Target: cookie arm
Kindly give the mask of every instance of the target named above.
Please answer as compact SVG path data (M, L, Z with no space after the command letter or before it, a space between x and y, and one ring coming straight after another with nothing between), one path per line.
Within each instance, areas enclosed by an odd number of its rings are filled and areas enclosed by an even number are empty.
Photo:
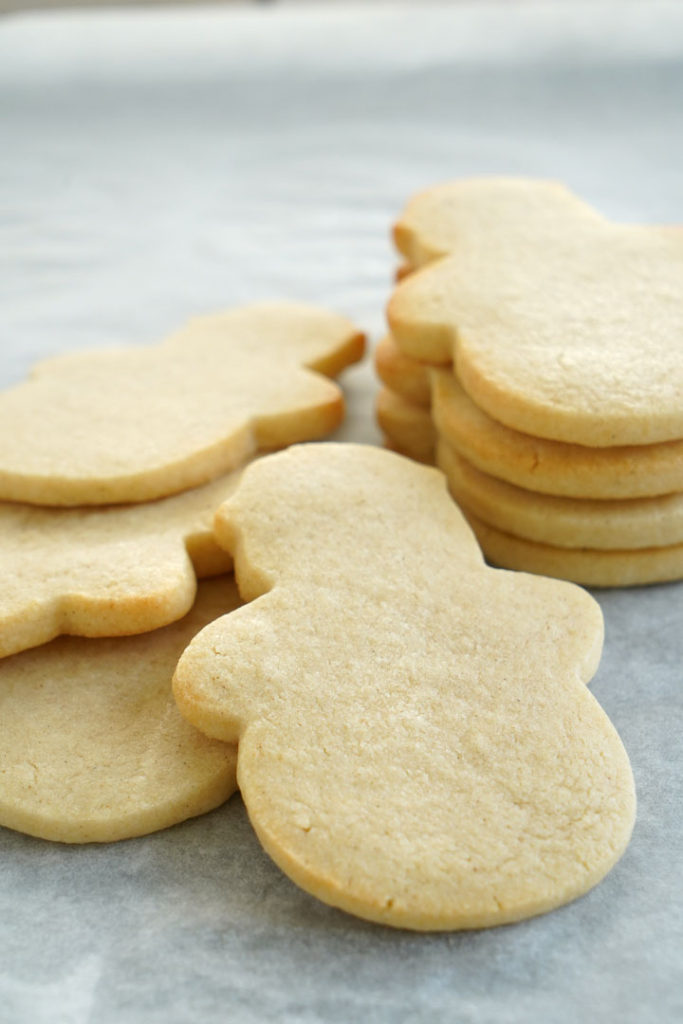
M259 350L272 352L273 359L286 360L289 365L298 364L330 377L336 376L346 367L362 358L365 348L365 335L348 319L332 312L303 304L276 302L263 302L225 312L192 318L182 329L168 338L164 344L170 348L196 346L212 336L239 340L241 352L247 351L251 342Z
M321 439L336 429L343 422L345 407L344 398L339 386L325 377L304 369L293 369L289 371L287 391L266 392L260 403L262 409L252 417L251 424L255 445L260 450L279 448L309 440Z
M282 644L275 625L277 617L269 613L270 595L266 596L214 621L197 634L179 660L173 679L173 693L179 710L186 719L207 736L229 742L238 742L250 721L268 715L269 671L280 662L278 651Z
M530 628L526 643L551 647L555 664L552 676L558 680L568 680L571 686L577 677L582 683L589 683L597 670L601 658L604 636L604 622L601 609L596 600L582 587L563 580L500 569L489 570L495 574L493 578L500 606L524 610L524 618L529 624L536 623L538 627Z
M7 593L0 609L0 658L49 641L60 635L95 637L116 637L148 632L181 618L192 606L196 591L196 575L188 554L177 541L166 542L162 539L153 545L120 545L107 556L100 553L96 562L58 566L47 583L40 578L40 566L36 569L33 582L26 577L20 582L26 589L23 595L17 586L14 593Z

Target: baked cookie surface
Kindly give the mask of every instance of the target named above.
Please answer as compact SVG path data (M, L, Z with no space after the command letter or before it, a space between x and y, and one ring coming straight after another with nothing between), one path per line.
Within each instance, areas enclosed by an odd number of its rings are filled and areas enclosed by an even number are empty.
M470 399L451 370L432 369L430 373L432 386L432 414L436 430L466 458L483 471L508 482L537 492L580 498L616 499L646 497L683 491L683 440L655 444L600 448L564 443L536 437L509 428L489 416Z
M612 224L567 190L553 183L510 179L483 179L458 182L428 190L410 202L394 232L398 247L414 266L423 267L400 283L389 302L388 321L397 344L406 356L434 364L452 364L465 392L491 417L518 431L553 440L596 447L650 444L683 439L683 231L669 228Z
M387 335L377 343L374 354L374 365L377 375L385 387L396 393L413 404L429 409L431 402L430 367L406 356L401 352L391 335Z
M171 497L137 505L100 508L44 508L0 502L0 567L4 583L0 596L0 658L48 641L63 633L93 637L127 635L156 629L186 614L194 601L197 577L214 575L231 569L231 557L214 541L213 514L239 483L240 469L202 486Z
M410 272L450 253L460 246L468 243L472 236L495 233L503 226L521 237L537 237L551 239L559 233L570 232L579 224L605 223L605 219L593 208L559 182L520 178L484 177L443 183L423 190L409 200L395 225L393 234L397 249L406 261L399 280Z
M287 304L263 304L198 318L157 346L73 353L38 364L28 381L0 395L0 432L7 440L0 454L0 498L46 505L102 504L149 500L197 486L244 463L258 451L325 436L340 424L344 408L340 388L321 374L333 376L363 355L364 336L345 318L310 307Z
M486 523L470 511L462 508L488 560L494 565L507 569L541 574L591 587L607 588L616 587L631 587L670 582L683 579L683 544L649 548L610 550L587 547L581 548L561 547L515 536Z
M387 311L392 332L400 348L409 356L439 363L452 362L464 390L487 414L508 426L539 437L597 447L645 444L683 439L683 351L679 342L683 331L683 237L647 228L598 224L556 239L551 246L506 235L502 224L495 237L470 239L452 254L409 277L395 290Z
M474 928L517 920L552 908L585 892L611 868L629 841L635 808L632 773L619 737L585 685L597 667L603 640L600 608L583 590L561 582L488 569L465 521L448 496L442 474L368 445L311 445L266 458L245 472L238 490L216 517L217 538L233 553L241 594L250 604L211 624L189 646L177 668L173 689L182 712L206 734L239 743L238 780L252 822L266 850L292 879L324 901L377 922L418 929Z
M437 449L436 463L446 474L451 492L456 501L473 512L479 518L502 531L534 541L567 548L636 549L673 546L683 544L683 493L647 498L604 500L561 497L536 493L498 479L482 472L457 453L447 442L440 440Z
M163 629L132 638L100 639L61 638L40 648L0 660L0 824L42 838L68 843L108 842L156 831L208 811L225 801L235 790L236 749L232 746L207 738L180 716L171 693L171 677L178 658L191 638L207 623L240 604L233 578L222 577L202 583L194 606L185 618Z
M420 462L433 463L435 454L436 434L429 411L421 406L415 404L387 387L382 387L377 394L375 402L376 419L389 445Z

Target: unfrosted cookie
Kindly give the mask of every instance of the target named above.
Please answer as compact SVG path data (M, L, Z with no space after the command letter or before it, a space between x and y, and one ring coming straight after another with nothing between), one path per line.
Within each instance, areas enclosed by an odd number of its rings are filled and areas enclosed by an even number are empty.
M242 464L257 451L324 436L339 426L344 411L341 390L320 374L334 375L362 356L364 338L345 318L309 307L285 304L263 304L194 319L183 329L157 346L81 352L49 360L36 367L28 381L0 395L0 435L5 438L0 455L0 498L50 505L99 504L149 500L201 484Z
M432 389L432 415L437 431L469 461L485 472L522 487L544 493L584 498L625 498L646 497L683 491L683 440L624 447L598 448L547 440L513 430L493 419L470 400L451 371L433 369L431 373Z
M324 901L372 920L415 929L471 928L504 923L545 911L584 893L613 866L628 842L634 815L633 782L627 756L613 727L584 684L596 669L603 640L599 606L582 590L561 582L488 569L465 521L449 497L441 474L375 447L329 444L302 446L262 459L244 473L238 490L216 517L217 538L233 552L241 594L251 604L213 623L193 641L179 663L173 687L182 712L206 734L238 743L238 782L252 822L265 848L294 881Z
M196 577L226 572L231 566L230 556L215 543L212 529L214 512L237 485L241 469L200 487L156 502L103 508L51 509L0 502L0 562L3 584L0 594L0 657L40 644L63 633L94 637L140 633L163 626L188 612L195 597Z
M377 375L386 387L411 403L429 409L431 400L431 389L428 366L404 355L396 345L391 335L387 335L377 343L374 354L374 364Z
M635 586L674 581L683 578L683 544L642 549L604 550L587 548L575 549L539 543L503 532L477 518L474 514L463 508L486 557L492 564L508 569L551 576L588 586L605 588Z
M464 390L490 416L519 431L554 440L598 447L646 444L683 439L683 233L614 225L566 200L567 217L533 222L512 204L509 216L490 217L490 196L471 183L466 214L464 203L458 243L451 254L410 276L395 289L388 311L390 328L404 354L427 362L452 363Z
M201 584L196 604L184 619L165 628L135 638L90 640L67 637L0 662L0 824L35 836L68 843L113 841L156 831L217 807L235 791L236 748L206 737L180 716L171 692L171 677L179 656L194 634L211 620L236 608L240 604L233 578L223 577Z
M401 451L422 462L433 462L435 449L436 435L429 411L423 407L413 404L398 394L385 387L377 393L375 409L378 424L391 446L395 446Z
M442 439L437 444L436 463L446 474L451 492L456 501L485 522L504 532L545 544L567 548L632 549L669 546L683 544L683 493L676 493L657 497L620 500L578 499L541 494L521 488L484 473L471 464Z
M472 236L484 233L490 236L502 229L514 231L521 238L538 237L552 241L557 234L574 230L577 223L604 222L604 217L560 183L549 181L519 178L491 177L460 180L433 186L418 193L409 200L394 228L394 240L397 248L405 260L399 280L414 270L467 244Z

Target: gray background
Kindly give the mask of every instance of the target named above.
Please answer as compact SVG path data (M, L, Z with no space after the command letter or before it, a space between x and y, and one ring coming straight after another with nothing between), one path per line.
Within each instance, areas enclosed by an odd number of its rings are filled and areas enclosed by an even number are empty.
M0 22L0 385L18 381L35 358L67 348L156 340L189 315L265 297L299 298L345 311L378 338L393 270L388 228L408 194L432 182L470 174L507 173L560 178L616 219L683 222L683 6L655 1L647 4L332 6L82 12L14 16ZM683 1017L681 729L682 586L596 593L606 616L607 644L593 690L618 728L633 761L640 811L631 846L608 878L584 899L542 918L478 934L416 935L375 927L323 906L294 887L260 851L238 796L212 815L157 835L106 847L66 848L0 830L0 1020L10 1022L219 1021L335 1021L574 1022L672 1022ZM350 413L342 437L378 441L372 418L373 376L368 364L345 374Z

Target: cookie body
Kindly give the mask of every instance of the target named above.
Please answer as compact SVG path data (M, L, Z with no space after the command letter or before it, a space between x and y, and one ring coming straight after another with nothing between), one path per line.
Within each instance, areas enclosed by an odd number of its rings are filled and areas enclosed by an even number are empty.
M155 831L212 809L227 799L235 790L236 748L204 736L180 716L171 694L171 677L179 655L195 633L206 623L240 605L236 589L230 576L202 583L195 606L184 619L165 628L132 638L96 640L61 638L39 648L0 661L0 824L45 839L71 843L114 841Z
M197 488L156 502L102 508L52 509L0 502L0 563L4 583L0 597L0 658L48 641L63 633L93 637L127 635L159 628L187 613L195 600L196 578L225 572L232 567L229 555L217 545L212 531L214 512L237 486L240 469Z
M267 304L191 320L187 327L157 346L77 353L52 359L37 366L28 381L0 395L0 433L7 439L0 454L0 498L49 505L101 504L149 500L196 486L240 466L257 451L324 436L338 426L344 412L340 388L320 374L336 374L363 354L363 337L349 321L332 314L302 306Z
M551 441L510 429L489 416L469 398L452 372L433 369L431 373L432 389L432 415L436 429L452 447L483 472L536 492L582 498L612 499L647 497L683 491L683 440L647 445L601 448Z
M683 494L672 494L659 497L621 500L578 499L539 494L499 480L478 470L441 439L437 447L437 464L446 474L453 498L479 518L502 531L538 542L567 548L630 549L669 546L683 544Z
M488 569L464 519L447 494L443 475L377 448L315 444L268 457L246 472L236 493L216 517L217 538L233 553L241 595L253 603L211 624L192 642L179 663L173 686L181 711L208 735L239 743L238 780L252 822L265 848L293 880L326 902L378 922L417 929L475 928L515 920L548 910L586 891L610 869L628 842L634 815L634 790L628 759L613 727L585 686L599 663L603 619L597 605L584 591L561 582Z

